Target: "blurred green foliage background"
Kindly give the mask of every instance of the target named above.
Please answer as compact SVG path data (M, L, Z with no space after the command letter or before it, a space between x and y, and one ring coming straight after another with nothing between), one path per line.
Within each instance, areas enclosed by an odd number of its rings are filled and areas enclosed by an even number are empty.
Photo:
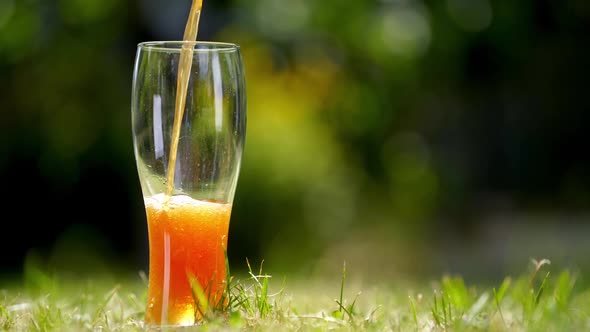
M588 264L590 225L590 162L587 132L590 128L590 104L588 79L590 72L590 5L589 1L395 0L205 0L199 39L240 43L245 63L248 94L248 126L245 155L231 222L229 252L234 267L245 266L245 256L258 263L263 258L268 269L288 273L337 273L344 259L361 274L383 277L452 272L488 279L524 266L530 257L544 257L583 269ZM82 273L91 269L135 271L147 269L147 230L133 154L130 121L131 76L137 42L181 39L190 0L0 0L0 175L4 182L0 273L5 276L19 275L26 260L40 260L50 268Z

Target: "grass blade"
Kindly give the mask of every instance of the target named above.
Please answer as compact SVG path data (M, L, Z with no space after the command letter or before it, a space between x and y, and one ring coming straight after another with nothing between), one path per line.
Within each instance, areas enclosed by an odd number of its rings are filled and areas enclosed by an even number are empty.
M340 306L339 311L342 318L343 310L344 310L343 301L344 287L346 276L346 263L344 260L343 265L342 275L341 282L340 295L339 300L339 304Z
M539 302L542 294L543 294L545 288L546 282L550 274L548 271L541 283L537 292L535 296L534 302L535 306L538 305Z
M410 307L413 319L416 326L416 329L419 329L418 319L417 316L416 307L414 302L410 296L408 297L409 299Z

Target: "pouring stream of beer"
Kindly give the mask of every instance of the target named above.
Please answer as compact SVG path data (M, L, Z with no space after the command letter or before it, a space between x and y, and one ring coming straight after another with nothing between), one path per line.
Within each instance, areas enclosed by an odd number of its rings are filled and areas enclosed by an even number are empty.
M185 108L187 92L192 62L194 43L186 43L182 45L178 67L176 99L175 102L175 113L168 165L167 177L166 202L172 196L174 188L174 181L178 148L182 120ZM198 31L198 27L202 6L202 0L193 0L184 33L183 41L187 41L192 42L196 41Z

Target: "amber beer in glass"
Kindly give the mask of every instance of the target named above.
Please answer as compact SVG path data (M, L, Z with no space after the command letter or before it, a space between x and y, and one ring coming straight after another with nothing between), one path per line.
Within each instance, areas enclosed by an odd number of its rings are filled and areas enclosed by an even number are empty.
M246 126L246 101L244 73L239 47L233 44L206 42L145 42L138 45L134 68L131 106L134 153L146 211L149 245L149 280L145 319L146 325L167 326L192 325L200 321L202 313L196 289L206 296L208 307L223 305L223 292L226 286L226 253L231 210L242 158ZM186 100L181 118L175 110L177 96L180 54L183 47L190 47L192 60L186 92ZM178 135L173 135L175 121L180 125Z

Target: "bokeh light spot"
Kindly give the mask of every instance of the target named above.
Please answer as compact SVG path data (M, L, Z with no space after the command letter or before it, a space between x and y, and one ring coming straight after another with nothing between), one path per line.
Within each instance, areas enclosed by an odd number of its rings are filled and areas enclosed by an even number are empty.
M12 16L14 12L15 9L14 0L3 0L1 1L0 2L0 29L4 27L4 26Z
M412 58L424 54L430 43L431 35L429 22L424 14L416 9L412 8L402 8L391 10L385 13L381 18L378 34L381 38L384 47L391 53L398 56Z
M469 31L481 31L487 28L491 23L493 14L491 5L489 0L447 0L447 8L450 15L454 22L463 29Z
M305 0L290 0L288 7L283 0L263 0L258 2L256 13L257 21L262 32L277 38L284 38L294 36L300 33L305 26L309 18L310 10L309 6Z
M3 55L8 62L16 62L37 49L36 42L38 38L40 27L40 18L36 3L24 4L20 3L12 6L10 4L0 5L0 24L0 41L0 55ZM6 12L2 11L6 8Z

